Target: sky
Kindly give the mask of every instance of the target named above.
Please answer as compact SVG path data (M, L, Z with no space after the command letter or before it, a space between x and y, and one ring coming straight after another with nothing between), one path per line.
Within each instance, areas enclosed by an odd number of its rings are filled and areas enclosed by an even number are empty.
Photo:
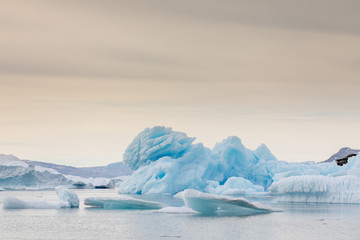
M228 136L239 136L247 148L254 149L264 142L278 159L288 161L324 161L343 146L360 149L360 13L360 1L356 0L272 0L219 1L125 0L120 1L104 0L44 1L22 0L0 1L0 153L14 155L20 158L77 166L103 165L122 160L122 154L136 135L147 127L166 126L185 133L210 148Z

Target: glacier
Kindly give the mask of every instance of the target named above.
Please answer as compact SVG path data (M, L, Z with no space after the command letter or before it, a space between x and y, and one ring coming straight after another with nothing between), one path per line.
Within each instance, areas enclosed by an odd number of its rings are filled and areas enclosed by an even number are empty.
M79 206L79 199L77 195L74 191L70 190L63 186L59 186L56 188L56 192L60 200L61 201L52 202L40 200L23 200L13 197L7 197L3 199L3 208L6 209L48 209L71 208L78 208Z
M8 155L0 154L0 187L4 189L52 189L61 185L74 188L78 187L85 188L94 188L99 187L114 188L117 183L122 181L123 176L113 178L95 177L85 177L63 174L54 169L43 166L52 166L52 164L48 164L42 163L42 165L33 165L35 164L39 164L39 162L33 162L25 160L21 160L13 155ZM95 167L94 170L99 170L104 171L99 167ZM108 167L105 169L120 169L118 168ZM61 169L61 165L55 165ZM119 174L123 173L122 169Z
M124 154L124 163L135 171L129 177L119 184L118 193L150 194L155 193L175 194L189 188L211 194L253 196L272 196L282 200L305 202L338 202L357 203L358 201L356 197L360 175L360 155L349 158L348 164L339 167L335 162L319 163L311 162L295 163L278 160L263 143L255 150L247 149L238 137L231 136L218 143L211 149L206 147L201 143L194 143L194 138L188 136L184 133L174 131L170 128L158 126L153 128L148 128L141 132L128 147ZM328 188L327 193L319 192L320 186ZM308 189L304 192L299 190L295 193L290 189ZM309 193L313 193L313 197L305 198ZM343 197L333 197L337 194Z

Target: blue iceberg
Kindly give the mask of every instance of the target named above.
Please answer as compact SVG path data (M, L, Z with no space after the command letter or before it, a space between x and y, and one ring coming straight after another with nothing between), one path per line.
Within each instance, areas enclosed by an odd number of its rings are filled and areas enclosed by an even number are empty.
M253 166L260 161L268 161L276 159L267 148L264 144L256 151L252 151L244 147L240 139L236 137L231 137L216 145L213 150L205 147L200 143L196 144L192 144L193 138L189 138L185 134L171 131L171 128L160 127L156 127L152 129L146 129L137 136L124 153L124 162L130 167L137 170L119 186L119 193L135 193L139 194L156 193L166 193L173 194L188 189L204 190L205 188L211 189L215 181L222 186L230 177L237 177L250 180L255 179L253 183L261 186L262 182L257 181L253 176L251 171ZM152 156L148 159L147 160L147 156ZM155 132L159 134L152 134Z
M360 177L360 155L349 158L347 164L339 167L335 162L323 163L319 164L314 162L294 163L278 160L264 144L253 150L246 148L238 137L232 136L216 144L212 150L199 143L193 144L194 138L189 137L184 133L174 131L170 128L160 127L146 129L137 136L124 153L124 162L131 168L135 170L132 175L119 184L119 193L134 193L139 194L160 193L175 194L186 189L192 189L212 194L254 196L265 195L269 193L283 200L296 201L310 201L333 202L357 202L355 195L351 195L351 192L356 193L357 183ZM301 191L291 192L291 186L306 189L319 180L322 186L327 186L330 190L322 198L317 195L319 189L312 186L308 192L314 192L314 198L304 200ZM345 195L337 198L331 196L337 193ZM346 187L350 189L348 193L343 192ZM338 178L342 176L348 176L345 178ZM347 186L342 188L343 184Z

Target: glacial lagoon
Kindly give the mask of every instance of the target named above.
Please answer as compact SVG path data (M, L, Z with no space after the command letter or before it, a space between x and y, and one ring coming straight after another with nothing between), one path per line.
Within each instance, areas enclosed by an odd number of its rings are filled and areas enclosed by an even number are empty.
M358 240L360 235L360 205L356 204L295 203L277 202L270 197L250 200L258 201L275 209L281 209L282 211L246 216L206 216L187 212L161 213L155 210L109 210L84 206L84 199L90 197L116 197L120 196L112 189L84 189L76 191L80 199L80 208L48 209L3 209L2 200L7 197L16 197L20 199L27 200L58 201L58 197L54 190L21 191L0 191L0 239L125 239L270 239L278 240L285 239L312 239L323 240L335 239ZM158 195L130 195L134 197L149 201L161 202L166 205L176 207L183 206L183 201L168 195Z

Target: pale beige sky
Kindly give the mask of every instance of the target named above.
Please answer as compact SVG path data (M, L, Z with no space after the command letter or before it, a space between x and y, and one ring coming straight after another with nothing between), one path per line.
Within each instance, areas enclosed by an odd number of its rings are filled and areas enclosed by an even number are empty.
M360 1L290 1L286 0L266 1L144 1L0 1L0 141L0 153L13 154L21 158L82 166L101 165L121 160L123 151L134 137L145 128L160 125L169 126L178 131L183 131L209 147L231 134L239 136L247 147L253 149L264 142L279 159L290 161L322 161L343 146L360 148L359 134L360 107L360 26Z

